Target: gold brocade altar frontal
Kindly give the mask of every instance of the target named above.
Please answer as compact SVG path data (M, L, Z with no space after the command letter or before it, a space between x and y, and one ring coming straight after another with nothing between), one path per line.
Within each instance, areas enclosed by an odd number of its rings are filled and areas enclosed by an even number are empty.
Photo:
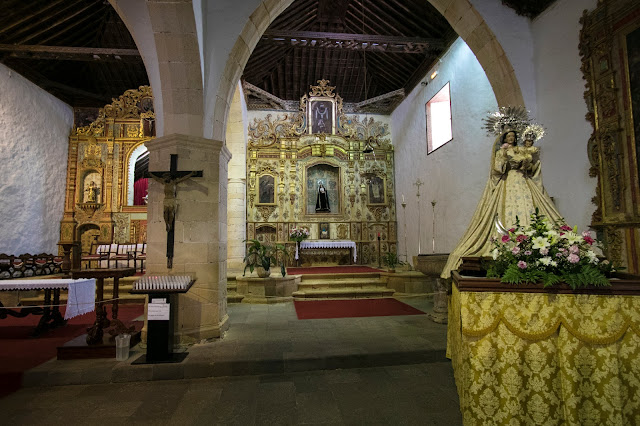
M454 273L454 284L449 309L447 356L452 360L465 425L486 424L536 424L605 425L640 424L640 297L631 295L561 294L548 293L492 292L464 289L464 278Z

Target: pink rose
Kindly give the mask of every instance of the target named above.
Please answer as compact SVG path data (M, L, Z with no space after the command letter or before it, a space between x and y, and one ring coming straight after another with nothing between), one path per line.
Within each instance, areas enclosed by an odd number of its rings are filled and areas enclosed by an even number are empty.
M528 236L521 234L516 237L516 241L519 243L528 239Z
M511 228L507 231L510 233L515 233L516 231L516 229L515 228Z
M590 245L592 245L595 241L587 231L583 232L583 237L584 241Z
M511 250L514 255L516 255L520 252L520 248L517 246L516 246L511 249L513 250Z
M501 239L502 243L505 243L510 241L510 237L507 235L503 235Z
M564 225L559 228L563 231L572 231L572 228L571 227L567 225Z
M569 253L574 254L578 254L580 250L578 246L577 245L573 245L569 247Z
M540 254L544 256L545 256L549 253L549 249L545 247L541 249L540 250Z
M533 253L529 250L527 250L523 253L527 256L528 256L532 254Z
M571 263L578 263L580 260L579 256L575 254L570 254L567 258L567 260Z
M521 269L526 269L527 267L527 263L524 261L519 261L517 264L517 266Z

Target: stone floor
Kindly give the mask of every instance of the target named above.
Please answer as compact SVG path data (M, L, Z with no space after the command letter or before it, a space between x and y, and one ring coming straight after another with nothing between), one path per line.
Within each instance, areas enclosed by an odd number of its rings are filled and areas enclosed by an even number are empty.
M292 303L262 305L229 305L230 328L224 339L191 346L186 360L180 364L130 365L140 352L133 351L128 361L120 362L114 360L50 361L26 373L23 389L0 400L0 411L7 424L90 424L97 419L118 424L368 424L462 424L451 364L445 357L446 326L429 321L426 315L312 320L298 320ZM427 297L401 299L407 303L428 313L431 307Z

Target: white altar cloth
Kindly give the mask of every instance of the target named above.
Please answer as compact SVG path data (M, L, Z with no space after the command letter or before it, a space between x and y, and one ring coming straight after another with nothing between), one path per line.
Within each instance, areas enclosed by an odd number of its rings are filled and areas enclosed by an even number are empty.
M353 250L353 260L355 264L357 256L356 249L356 245L354 241L346 240L307 240L300 243L300 249L325 248L349 248ZM295 259L298 259L298 247L296 247Z
M19 280L0 280L0 291L32 290L51 289L63 289L68 288L68 293L67 304L64 318L69 319L79 315L94 311L95 305L96 279L21 279Z

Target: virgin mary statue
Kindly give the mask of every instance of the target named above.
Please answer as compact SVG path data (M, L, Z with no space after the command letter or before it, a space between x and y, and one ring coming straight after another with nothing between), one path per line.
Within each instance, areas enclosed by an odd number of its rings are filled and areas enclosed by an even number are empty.
M543 127L535 124L528 124L528 120L516 120L503 117L502 122L494 125L499 128L498 135L493 145L489 179L467 230L449 257L441 275L442 278L447 278L460 266L462 257L478 257L489 256L492 246L491 238L498 236L504 228L511 228L517 221L525 227L529 224L531 215L537 209L549 220L556 223L565 222L543 187L539 155L539 149L532 144L544 134ZM524 135L525 143L519 147L518 140L520 134ZM503 115L508 111L500 110Z

